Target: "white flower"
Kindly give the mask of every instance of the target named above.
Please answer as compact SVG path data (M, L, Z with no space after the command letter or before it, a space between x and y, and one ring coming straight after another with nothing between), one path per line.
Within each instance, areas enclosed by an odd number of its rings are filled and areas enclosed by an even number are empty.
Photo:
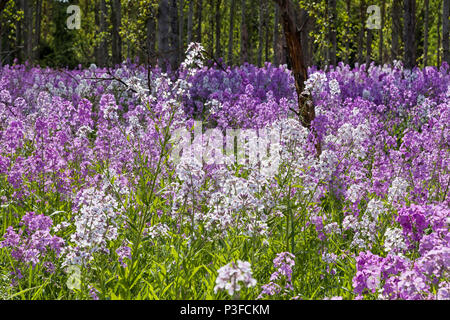
M332 79L329 83L329 86L331 95L339 95L341 93L339 83L336 79Z
M405 197L407 189L409 185L407 181L400 177L396 177L398 178L395 178L388 192L388 197L389 201L397 201Z
M379 200L375 199L371 199L368 204L367 206L367 210L366 210L372 217L372 218L376 220L377 219L379 215L383 214L385 211L385 209L383 203Z
M402 230L399 228L388 228L385 233L385 237L384 246L386 252L398 252L402 250L406 250L407 248L402 234Z
M216 280L216 286L214 287L214 291L216 294L218 290L227 290L230 295L232 296L237 292L241 290L241 284L245 287L252 287L256 285L256 280L252 276L251 266L249 262L244 262L238 259L237 265L233 262L230 263L222 267L218 270L218 276Z

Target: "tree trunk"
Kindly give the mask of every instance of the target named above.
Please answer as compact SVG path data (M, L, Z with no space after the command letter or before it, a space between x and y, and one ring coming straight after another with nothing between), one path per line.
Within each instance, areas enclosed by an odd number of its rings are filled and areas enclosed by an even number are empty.
M450 0L443 0L442 22L442 36L443 56L443 60L447 62L450 66L450 62L449 33L449 24L450 4Z
M240 46L241 64L243 64L248 61L248 33L246 21L246 2L245 0L241 0L241 42Z
M352 34L351 33L351 0L346 0L346 6L347 14L349 18L348 23L346 30L348 35ZM346 50L345 63L348 65L350 62L350 39L347 39L345 46Z
M102 38L96 51L97 53L97 65L101 67L103 67L107 65L107 58L108 54L106 38L107 27L106 20L107 14L108 14L105 0L101 0L99 1L98 20L99 31L100 33Z
M265 0L259 0L259 12L258 31L258 49L257 64L260 68L262 65L263 43L263 9Z
M196 41L199 43L203 42L202 41L202 14L203 0L197 0L197 12L196 10L197 18L197 34Z
M406 68L412 69L415 65L415 0L404 0L404 28L403 32L405 45L404 43L405 50L404 55L404 64Z
M112 16L111 18L112 22L112 62L114 65L122 63L122 41L120 36L121 18L121 0L112 0L112 8L111 6Z
M167 69L167 60L166 58L169 53L169 30L170 26L169 17L169 5L168 0L160 0L158 10L158 56L159 58L158 63L164 73Z
M150 66L156 63L155 55L156 33L156 22L155 18L156 15L152 6L150 10L150 14L148 18L147 17L146 28L146 48L147 62Z
M384 61L383 57L384 43L384 37L383 30L385 22L385 0L382 0L381 15L381 27L379 31L379 35L380 39L379 44L379 60L381 65L383 65Z
M369 67L372 60L371 61L372 49L372 40L373 34L371 29L367 29L366 46L366 69L367 71Z
M392 29L391 34L392 38L391 55L391 59L392 61L397 60L400 56L400 41L399 37L401 34L402 27L401 24L401 7L400 0L393 0L392 10L391 15L392 13Z
M216 41L215 46L215 55L217 59L222 57L222 51L220 38L221 34L221 14L220 10L221 4L221 0L216 0L215 17L216 28L215 41Z
M429 22L429 0L425 0L424 9L425 10L424 15L424 67L428 65L428 42Z
M441 27L441 23L442 15L438 14L438 19L437 36L437 67L440 67L441 63L440 48L441 50L441 35L440 31ZM441 8L439 3L439 9Z
M27 60L30 62L34 61L33 60L32 49L33 39L33 35L32 31L33 29L32 25L33 17L32 13L31 2L29 1L23 1L24 17L24 25L23 32L24 46L25 60Z
M336 0L328 0L329 16L330 27L329 32L329 39L331 46L330 50L329 55L330 60L329 61L331 65L335 66L337 62L336 51L337 51L336 34L336 23L337 15Z
M184 41L184 4L185 6L184 0L180 0L179 7L179 29L178 34L179 40L178 38L179 46L179 53L178 60L180 63L183 59L183 55L185 50Z
M359 33L358 54L358 60L359 64L362 64L364 60L364 35L366 27L365 14L366 11L365 0L361 0L360 7L360 29Z
M37 59L38 57L40 41L41 28L42 12L42 0L37 0L36 3L35 27L35 28L33 44L33 55L34 59Z
M273 52L274 50L273 59L273 64L276 66L280 65L279 64L279 15L280 15L279 11L279 7L277 3L273 4L275 5L274 23L273 44Z
M263 2L265 3L264 8L264 23L265 41L265 60L266 62L269 61L269 33L268 14L268 4L267 2Z
M179 45L179 38L178 34L179 30L178 12L177 1L179 0L171 0L170 11L170 24L171 28L170 33L170 47L171 45L169 59L171 66L172 70L176 70L178 67L178 59L180 50Z
M307 70L303 60L303 51L300 40L300 33L297 27L294 23L293 13L293 9L291 6L290 0L275 0L279 6L281 14L281 20L287 44L288 52L292 68L292 73L295 81L296 91L298 96L299 110L299 114L302 125L308 128L310 128L311 123L315 117L314 107L306 95L304 95L304 83L307 78Z
M235 10L236 4L236 0L231 0L230 17L230 21L228 39L228 55L227 60L229 65L233 65L233 42L234 22Z
M188 45L192 42L193 26L193 8L194 0L190 0L189 4L188 21L187 39L187 43Z

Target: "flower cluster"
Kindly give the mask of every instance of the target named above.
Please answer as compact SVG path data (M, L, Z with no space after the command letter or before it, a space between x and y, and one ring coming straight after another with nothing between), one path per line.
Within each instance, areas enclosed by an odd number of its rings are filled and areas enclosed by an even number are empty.
M216 285L214 288L214 292L216 293L220 290L226 290L230 296L233 296L239 292L243 286L247 288L256 286L256 280L252 276L251 266L249 262L244 262L238 259L237 263L232 262L222 267L218 271L218 276L216 280Z
M0 247L5 248L11 248L11 257L21 265L27 265L31 264L34 267L43 261L44 269L51 273L55 270L52 262L46 260L46 256L52 254L59 256L64 248L64 240L56 235L51 235L50 231L53 223L50 217L32 212L28 212L21 218L21 224L23 227L16 232L12 226L8 227L4 236L4 240L0 243ZM16 272L20 277L20 266Z

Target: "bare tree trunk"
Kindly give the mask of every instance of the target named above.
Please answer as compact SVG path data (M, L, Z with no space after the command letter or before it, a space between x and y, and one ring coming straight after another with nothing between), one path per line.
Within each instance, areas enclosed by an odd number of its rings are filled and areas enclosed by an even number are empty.
M147 17L146 28L146 46L147 62L150 66L156 63L155 55L156 35L156 15L154 11L153 6L151 6L150 10L150 14L148 18Z
M364 60L364 35L366 27L365 14L366 7L365 4L365 0L361 0L360 7L360 29L359 33L358 54L358 60L359 64L362 64Z
M391 55L391 59L392 61L398 59L400 56L400 42L399 35L400 37L402 31L401 20L401 7L400 0L393 0L392 10L391 15L392 13L392 29L391 34L392 38Z
M442 22L442 36L443 56L443 60L447 62L450 66L450 58L449 37L449 24L450 4L450 0L443 0Z
M410 69L415 66L415 0L404 0L404 36L405 42L404 63L405 67Z
M184 4L185 6L184 0L180 0L179 7L179 30L178 34L179 40L178 39L179 45L179 53L178 60L180 63L183 59L184 49L185 48L184 43Z
M265 2L264 11L264 21L265 39L265 62L269 61L269 32L268 13L268 4L269 3Z
M33 41L32 24L32 20L33 18L31 5L32 5L30 1L23 1L24 17L24 26L23 31L24 47L25 59L32 63L33 59L32 48Z
M279 64L279 18L280 12L279 7L277 3L273 4L275 5L274 23L273 44L273 49L274 53L273 58L273 64L276 66L280 65Z
M336 0L328 0L329 15L330 25L329 35L329 39L331 46L330 50L329 55L330 60L329 61L331 65L335 66L337 62L337 58L336 55L337 51L336 32L336 23L337 15Z
M290 0L275 0L279 6L281 14L281 20L286 40L290 59L292 67L292 71L295 81L296 90L298 97L300 119L303 126L310 128L311 123L315 117L314 107L303 93L304 89L304 83L307 78L307 70L303 60L303 51L300 40L300 33L297 27L294 23L293 13L294 11L290 2Z
M248 61L248 33L246 21L246 2L245 0L241 0L241 45L240 43L241 64L243 64Z
M196 12L197 16L197 37L196 41L199 43L203 42L202 41L202 16L203 0L197 0L197 8Z
M112 61L113 65L122 63L122 41L120 36L121 18L121 0L112 0L112 20Z
M372 52L372 40L373 34L371 29L367 29L366 46L366 69L367 71L370 65Z
M103 67L107 65L107 57L108 55L106 38L105 38L107 30L106 19L108 13L107 11L106 2L105 0L101 0L99 1L98 20L99 31L101 34L102 38L96 51L97 55L97 65L101 67Z
M208 48L207 51L213 58L214 56L214 46L215 40L214 42L215 30L215 18L214 9L215 11L214 5L214 1L210 1L210 10L206 10L207 14L207 18L209 15L209 25L207 28L207 41Z
M215 44L215 54L216 58L218 58L222 57L222 51L220 38L221 32L221 14L220 10L221 4L221 0L216 0L215 15L215 19L216 27L215 32L216 30L215 39L216 43Z
M425 10L424 15L424 67L428 65L428 42L429 22L429 0L425 0L424 9Z
M440 56L441 42L441 21L442 17L439 13L438 15L438 19L437 36L438 36L437 43L437 67L440 67L441 63L441 54ZM440 6L439 4L439 8L440 10Z
M35 28L33 44L33 55L34 59L38 59L40 40L41 29L42 11L42 0L37 0L36 3L35 27Z
M383 65L384 61L383 57L384 43L384 37L383 30L385 22L385 0L382 0L381 15L381 27L379 31L380 42L379 43L379 60L381 65Z
M172 70L176 70L178 67L178 61L180 49L179 44L179 34L178 36L179 28L178 13L177 0L171 0L170 11L170 23L171 27L170 34L170 53L169 58Z
M228 38L228 55L227 60L229 65L233 65L233 42L234 22L235 10L236 4L236 0L231 0L230 17L229 33Z
M192 42L193 26L193 8L194 0L190 0L189 3L188 21L187 40L188 45Z
M158 63L161 68L165 73L167 65L167 58L166 58L169 53L169 30L170 26L169 15L169 5L168 0L160 0L158 10L158 56L159 58Z
M349 19L347 27L347 34L350 35L351 31L351 0L346 0L346 8ZM345 63L348 64L350 63L350 46L349 48L350 43L349 38L346 42L345 46L346 50Z
M258 31L258 49L257 64L260 68L262 66L262 62L263 44L263 14L264 0L260 0L259 3L259 12Z

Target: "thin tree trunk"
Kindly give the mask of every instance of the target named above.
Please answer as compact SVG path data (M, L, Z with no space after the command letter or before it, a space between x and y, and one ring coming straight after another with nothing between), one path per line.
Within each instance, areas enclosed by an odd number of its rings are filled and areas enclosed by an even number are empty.
M99 46L97 49L97 62L98 66L103 67L107 65L107 58L108 54L106 38L107 27L106 20L108 12L107 13L106 1L104 0L100 0L99 2L98 23L99 27L99 31L101 34L102 39L99 44Z
M331 46L330 50L329 55L330 60L329 61L331 65L335 66L337 62L337 58L336 55L337 51L336 32L336 23L337 15L336 0L328 0L329 16L330 22L329 39Z
M347 31L347 35L348 37L351 33L351 26L352 22L351 17L351 0L346 0L346 6L347 14L349 18L348 23L346 30ZM348 65L350 62L350 39L348 38L345 45L346 51L345 59L345 63Z
M391 55L391 59L392 61L397 60L400 56L400 40L399 36L400 36L402 31L401 20L401 7L400 0L393 0L392 11L392 29L391 34L392 38Z
M442 15L438 14L438 21L437 34L438 38L437 45L437 67L440 67L441 63L441 57L440 53L441 45L441 24ZM439 5L439 9L441 9L440 3Z
M221 58L222 56L222 51L220 38L221 34L221 14L220 10L221 4L221 0L216 0L215 17L216 28L215 31L216 31L215 38L216 43L215 44L215 54L216 58Z
M366 27L365 14L366 7L365 4L365 0L361 0L360 7L360 24L358 52L358 60L359 64L362 64L364 60L364 35Z
M265 0L259 0L259 7L258 36L258 49L257 64L260 68L262 66L262 62L263 44L263 9Z
M268 4L269 3L265 2L264 11L264 21L265 39L265 60L266 62L269 61L269 33L268 14Z
M443 60L447 62L450 66L450 58L449 37L449 24L450 4L450 0L443 0L442 22L442 36L443 56Z
M196 10L197 16L197 37L196 41L199 43L203 42L202 41L202 16L203 0L197 0L197 12Z
M194 1L195 0L190 0L189 3L188 21L187 40L188 45L192 42L193 28L193 11L194 5L193 7Z
M24 45L25 59L31 62L33 61L32 48L33 41L32 24L33 15L32 14L31 2L29 1L25 1L23 2L24 14L24 26L23 33Z
M169 5L168 0L160 0L158 10L158 55L159 59L158 64L165 73L167 65L167 60L166 58L169 52L169 30L170 26L169 15Z
M35 28L33 44L33 53L34 59L38 59L40 40L41 29L42 11L42 0L37 0L36 3L35 27Z
M380 39L379 44L379 60L381 65L383 65L384 61L383 57L384 43L384 37L383 30L385 22L385 0L382 0L381 9L381 27L379 31L379 35Z
M155 13L153 7L151 7L149 17L147 18L146 27L146 46L147 62L150 66L156 63L155 58L155 48L156 40L155 42L156 34L156 26Z
M425 9L424 16L424 66L427 66L428 64L428 42L429 22L429 0L425 0L425 2L424 7L425 5L424 11Z
M122 42L120 34L121 20L121 0L112 0L112 38L112 62L114 65L122 63Z
M22 21L18 20L16 20L16 39L15 37L16 42L15 49L17 53L17 56L20 62L23 62L24 55L23 38L23 33L22 28L23 30L23 25ZM16 8L19 10L23 10L24 4L24 0L16 0Z
M273 45L273 52L274 50L273 59L273 64L276 66L280 65L279 64L279 17L280 13L279 10L279 6L276 2L274 5L275 6L274 23Z
M179 46L179 52L178 61L180 62L183 60L184 48L184 4L185 6L184 0L180 0L179 5L179 29L178 34L179 40L178 38Z
M177 0L171 0L170 11L170 23L171 27L170 38L170 53L169 58L172 70L177 69L178 65L178 61L180 49L179 44L179 34L178 36L179 28L178 13Z
M236 0L231 0L230 17L230 21L228 39L228 54L227 61L229 65L233 65L233 46L234 20L235 14Z
M366 46L366 69L367 71L370 65L372 52L372 40L373 34L371 29L367 29Z
M248 61L248 33L246 21L246 2L245 0L241 0L241 43L240 48L241 60L241 64L243 64Z
M214 1L211 1L210 5L211 9L205 11L208 13L209 11L209 15L207 13L207 17L209 16L209 25L207 29L208 30L207 34L208 46L208 51L213 58L214 56L214 48L215 40L214 42L215 30L215 26Z
M405 67L410 69L414 67L415 63L415 0L404 0L404 29L403 33L405 42L404 63Z

